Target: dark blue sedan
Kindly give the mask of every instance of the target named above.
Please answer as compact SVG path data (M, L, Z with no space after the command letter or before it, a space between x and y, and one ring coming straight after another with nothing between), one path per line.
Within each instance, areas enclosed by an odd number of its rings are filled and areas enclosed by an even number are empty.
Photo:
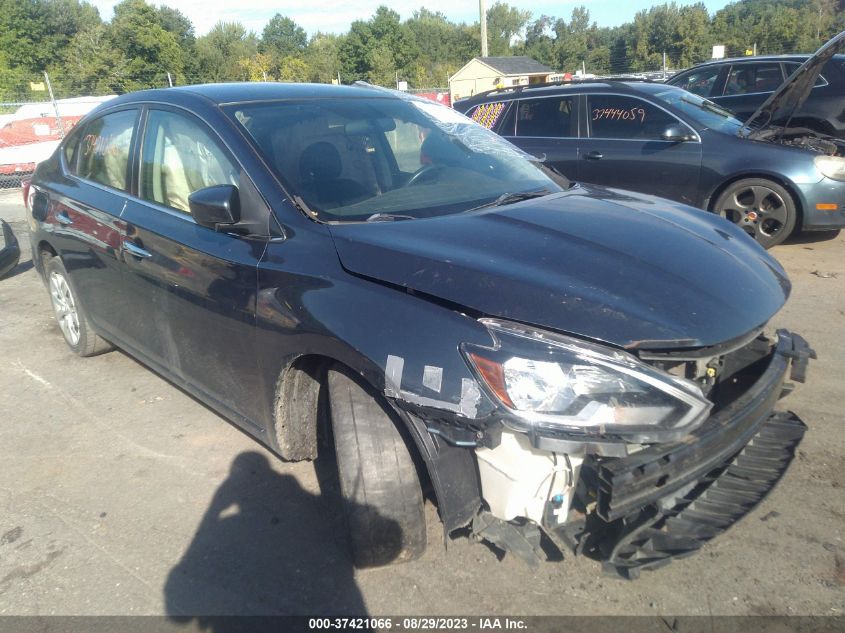
M745 125L720 106L682 89L657 83L610 80L498 90L457 103L454 107L575 180L656 195L715 212L739 225L767 248L780 243L795 230L838 230L845 222L845 142L788 125L775 128L760 124L795 103L792 87L785 85ZM795 74L800 92L802 82L812 84L813 60L809 60L805 72Z

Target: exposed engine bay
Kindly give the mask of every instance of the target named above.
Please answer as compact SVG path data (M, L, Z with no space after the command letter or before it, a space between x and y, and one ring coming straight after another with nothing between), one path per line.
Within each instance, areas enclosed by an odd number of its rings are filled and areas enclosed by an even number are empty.
M831 136L821 134L809 128L797 127L769 127L754 133L753 137L758 140L776 143L806 150L829 156L845 156L845 141Z

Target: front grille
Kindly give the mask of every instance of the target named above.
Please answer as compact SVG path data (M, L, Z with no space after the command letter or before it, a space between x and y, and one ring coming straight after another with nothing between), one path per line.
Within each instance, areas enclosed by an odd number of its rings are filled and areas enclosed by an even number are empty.
M636 577L640 570L660 567L673 559L690 555L714 537L723 532L753 509L777 483L792 461L796 449L806 430L806 425L791 412L777 412L768 417L741 451L727 462L712 470L697 483L694 488L667 511L654 506L647 508L635 516L625 519L614 539L602 542L598 549L605 569L629 578Z

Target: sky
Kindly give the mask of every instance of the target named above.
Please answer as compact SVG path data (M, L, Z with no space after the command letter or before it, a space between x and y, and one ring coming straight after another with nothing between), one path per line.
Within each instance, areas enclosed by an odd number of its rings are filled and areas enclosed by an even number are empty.
M415 10L423 6L433 11L440 11L453 21L470 23L478 20L478 0L288 0L284 3L277 0L153 0L152 4L170 6L178 9L193 22L197 35L204 35L219 21L236 21L260 35L265 25L274 14L281 13L291 18L311 34L317 31L336 33L346 32L353 20L369 18L380 4L384 4L398 12L403 19L410 17ZM600 26L615 26L632 20L636 12L656 4L662 4L664 0L510 0L507 4L531 11L534 16L545 15L569 18L572 8L581 5L588 6L592 20ZM103 20L111 20L116 0L89 0L99 11ZM711 14L726 5L729 0L703 0ZM696 0L679 0L678 4L692 4ZM488 8L496 0L486 0Z

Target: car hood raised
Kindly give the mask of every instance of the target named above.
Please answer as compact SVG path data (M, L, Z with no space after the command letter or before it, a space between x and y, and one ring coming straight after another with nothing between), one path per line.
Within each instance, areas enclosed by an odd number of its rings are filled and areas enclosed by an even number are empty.
M746 121L738 134L743 137L754 138L770 126L778 123L783 124L801 107L808 97L826 63L845 48L845 30L824 44L813 56L806 61L775 90L770 96Z
M657 349L709 346L729 341L765 324L784 304L791 287L781 266L743 232L730 223L711 214L657 198L597 187L576 186L567 192L490 209L427 219L373 223L335 224L330 228L342 266L349 272L437 298L479 314L508 319L621 346Z

